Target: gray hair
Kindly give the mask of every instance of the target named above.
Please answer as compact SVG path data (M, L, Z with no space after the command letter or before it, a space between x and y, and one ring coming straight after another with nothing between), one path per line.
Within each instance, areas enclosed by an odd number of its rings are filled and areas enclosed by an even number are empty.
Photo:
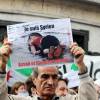
M39 73L38 70L39 67L37 66L33 68L33 74L34 78L37 78ZM59 75L59 69L56 65L55 67L57 68L58 72L58 77ZM45 65L44 67L46 67Z
M38 75L38 67L34 67L33 70L33 75L35 79Z

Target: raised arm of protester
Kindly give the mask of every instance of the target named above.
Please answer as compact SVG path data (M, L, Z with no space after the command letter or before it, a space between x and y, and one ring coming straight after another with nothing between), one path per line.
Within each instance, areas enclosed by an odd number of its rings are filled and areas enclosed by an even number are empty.
M10 46L11 44L6 40L8 39L4 39L4 43L3 44L1 48L0 46L0 73L5 73L6 72L5 70L6 68L5 69L6 65L6 64L8 60L10 53L11 55L11 50Z
M3 44L0 48L0 100L33 100L29 97L25 98L27 97L23 97L17 96L19 97L16 96L12 96L14 95L10 96L7 92L6 79L6 65L8 61L10 55L12 51L10 45L11 47L11 43L9 43L7 39L4 39L4 43Z
M70 48L71 48L71 52L75 57L75 62L77 65L79 70L79 74L77 75L79 75L80 83L78 93L78 95L76 95L77 100L97 100L97 96L96 91L95 89L93 80L91 79L88 73L88 70L85 64L84 65L84 60L83 62L85 51L80 47L79 47L77 43L73 43Z

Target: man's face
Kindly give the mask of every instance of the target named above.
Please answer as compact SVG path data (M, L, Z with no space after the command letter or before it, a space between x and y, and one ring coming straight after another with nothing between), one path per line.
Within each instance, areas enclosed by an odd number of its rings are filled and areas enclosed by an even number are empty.
M55 94L55 90L57 85L58 79L58 69L55 67L39 67L38 70L38 75L36 79L35 77L35 83L37 91L37 93L41 96L48 96L46 95L51 96Z
M68 88L66 84L63 80L60 80L58 83L58 85L56 89L56 95L61 96L65 96L67 94L68 90Z
M24 92L26 90L25 85L21 85L18 89L17 92Z

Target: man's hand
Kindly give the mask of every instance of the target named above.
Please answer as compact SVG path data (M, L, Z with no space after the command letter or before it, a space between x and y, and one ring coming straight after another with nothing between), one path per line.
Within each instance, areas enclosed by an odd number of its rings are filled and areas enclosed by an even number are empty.
M1 48L0 46L0 72L5 72L7 62L10 55L11 54L11 50L10 46L11 44L5 39L3 44Z
M85 65L83 61L85 51L84 53L84 50L80 47L79 47L77 43L73 43L70 48L72 49L70 50L71 52L75 57L75 61L79 69L80 73L84 73L86 70L86 69Z

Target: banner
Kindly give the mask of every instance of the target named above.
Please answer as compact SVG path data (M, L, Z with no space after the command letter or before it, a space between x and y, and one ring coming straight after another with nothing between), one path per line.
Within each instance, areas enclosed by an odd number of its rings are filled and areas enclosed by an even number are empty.
M85 55L84 61L86 65L88 68L89 75L95 80L98 79L100 79L100 56L98 55L99 56L95 56Z

